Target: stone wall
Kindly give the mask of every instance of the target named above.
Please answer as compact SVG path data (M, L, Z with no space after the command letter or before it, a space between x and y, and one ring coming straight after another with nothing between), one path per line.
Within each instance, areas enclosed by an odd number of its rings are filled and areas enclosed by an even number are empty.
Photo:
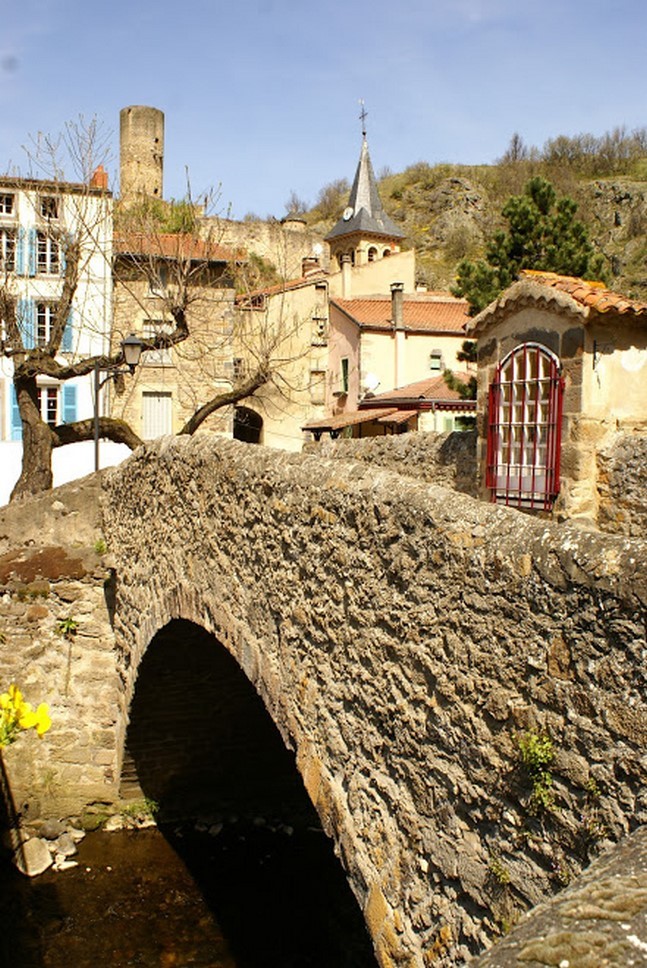
M647 433L637 434L614 434L597 453L597 486L599 498L599 526L603 531L637 537L644 535L647 527Z
M15 681L32 704L49 703L53 726L41 741L31 732L1 753L7 770L14 809L26 818L68 814L95 800L112 801L117 795L119 776L115 726L120 694L109 608L112 597L111 575L104 561L99 513L100 475L93 475L87 479L0 509L0 692Z
M404 434L365 438L331 440L327 437L318 442L305 445L304 452L329 458L350 459L364 462L387 469L474 496L478 493L476 458L476 432L467 432L442 434L411 432Z
M191 620L219 638L252 682L295 757L307 790L342 860L369 927L381 965L459 964L507 929L524 909L560 888L607 841L619 838L647 819L644 748L647 737L644 624L647 595L644 541L594 534L540 521L363 463L274 452L204 437L161 440L109 474L104 530L111 535L116 591L115 626L120 692L117 745L121 749L139 664L153 635L175 617ZM555 756L539 775L520 763L520 745L546 733Z

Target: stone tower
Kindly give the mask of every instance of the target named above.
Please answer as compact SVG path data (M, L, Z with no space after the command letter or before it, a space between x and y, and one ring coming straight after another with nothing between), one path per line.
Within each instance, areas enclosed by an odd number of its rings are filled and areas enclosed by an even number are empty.
M163 194L164 113L156 108L144 106L130 106L122 109L120 113L120 193L122 200L142 194L162 198Z

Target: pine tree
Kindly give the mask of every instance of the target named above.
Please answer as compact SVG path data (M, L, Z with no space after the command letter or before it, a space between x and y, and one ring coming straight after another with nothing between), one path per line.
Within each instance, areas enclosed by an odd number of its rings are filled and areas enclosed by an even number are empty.
M487 243L485 259L476 261L462 260L457 267L457 283L453 290L454 294L468 298L471 315L476 315L517 279L520 269L544 270L588 279L604 277L603 257L595 252L584 223L576 218L577 205L569 196L558 198L552 183L538 176L527 182L522 195L510 197L501 212L508 223L508 231L497 231Z

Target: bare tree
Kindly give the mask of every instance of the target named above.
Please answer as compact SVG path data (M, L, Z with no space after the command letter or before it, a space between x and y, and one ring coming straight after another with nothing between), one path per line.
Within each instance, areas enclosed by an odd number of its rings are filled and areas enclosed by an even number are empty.
M235 334L236 316L233 312L236 279L243 267L244 255L225 252L218 239L218 220L203 218L213 200L210 195L198 206L189 196L179 207L141 199L133 205L120 205L116 221L114 283L130 298L130 310L115 327L109 317L110 299L92 299L89 287L113 287L113 202L102 177L94 178L102 144L98 126L81 121L68 127L59 141L40 136L29 148L30 176L0 179L0 197L19 196L21 207L32 206L30 246L17 231L2 238L0 292L0 355L10 362L22 429L22 471L10 499L52 488L52 450L66 444L93 439L93 419L61 422L46 411L43 381L62 385L100 370L118 369L124 362L120 340L150 313L150 293L155 294L155 314L164 324L143 333L144 357L171 350L191 373L185 382L184 415L178 433L193 434L215 412L250 397L276 376L288 356L289 337L281 326ZM135 448L142 440L126 418L100 416L99 436ZM245 367L233 372L233 343L252 347L245 357ZM80 181L65 182L61 153L69 155ZM34 292L44 308L35 318L23 295ZM75 310L75 343L68 342L70 310ZM194 380L197 367L205 379Z

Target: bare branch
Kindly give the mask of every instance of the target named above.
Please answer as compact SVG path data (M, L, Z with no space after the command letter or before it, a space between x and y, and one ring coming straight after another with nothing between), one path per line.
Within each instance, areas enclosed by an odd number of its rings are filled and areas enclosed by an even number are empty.
M132 450L144 443L125 421L107 417L99 417L99 437L127 445ZM94 438L94 421L89 419L60 425L52 429L54 439L53 446L57 447L72 443L91 440Z

